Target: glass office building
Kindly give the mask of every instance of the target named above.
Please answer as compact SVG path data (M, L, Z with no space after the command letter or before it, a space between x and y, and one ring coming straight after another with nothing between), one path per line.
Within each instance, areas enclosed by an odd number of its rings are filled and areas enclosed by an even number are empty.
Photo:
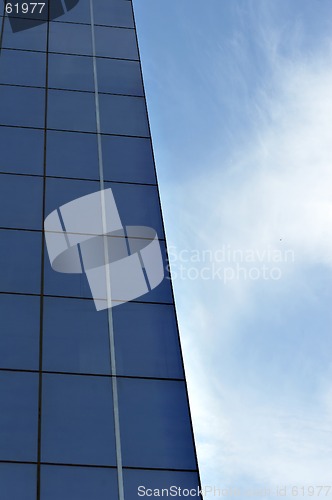
M138 298L107 310L96 311L85 274L56 273L50 265L42 222L54 210L68 202L103 189L111 188L124 225L152 227L157 232L166 270L167 264L165 242L131 0L53 0L49 7L19 2L3 8L1 19L0 92L0 481L0 500L132 500L150 494L151 490L172 487L176 497L198 488L199 478L171 285L168 274L156 288Z

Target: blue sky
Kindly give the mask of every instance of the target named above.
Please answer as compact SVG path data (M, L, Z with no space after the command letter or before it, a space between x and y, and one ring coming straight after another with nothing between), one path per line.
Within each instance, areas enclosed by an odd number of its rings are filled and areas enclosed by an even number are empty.
M135 0L134 4L168 245L172 249L174 284L202 482L206 485L242 488L244 500L253 488L288 486L328 485L331 481L332 459L332 315L331 310L332 288L332 4L330 0Z

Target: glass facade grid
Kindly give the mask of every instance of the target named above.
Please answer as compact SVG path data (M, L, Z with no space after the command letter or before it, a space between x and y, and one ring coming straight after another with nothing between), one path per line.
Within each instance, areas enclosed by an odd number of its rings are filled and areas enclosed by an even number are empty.
M109 498L132 500L138 497L139 483L154 488L170 487L173 483L182 488L197 488L199 481L172 290L167 267L167 256L131 0L92 0L95 21L92 27L89 0L54 1L41 17L4 17L0 58L0 261L1 284L0 309L2 320L0 336L0 396L5 409L0 416L0 483L9 500L42 500L103 500ZM119 305L111 311L113 340L110 336L110 315L105 311L96 312L85 274L60 274L51 268L42 230L42 219L62 204L101 189L99 145L103 156L105 188L111 187L124 225L153 227L160 241L166 278L155 289L133 301ZM100 105L100 128L96 117L96 94ZM95 41L95 54L91 43L93 33ZM95 87L94 61L98 83ZM112 341L116 365L112 360Z

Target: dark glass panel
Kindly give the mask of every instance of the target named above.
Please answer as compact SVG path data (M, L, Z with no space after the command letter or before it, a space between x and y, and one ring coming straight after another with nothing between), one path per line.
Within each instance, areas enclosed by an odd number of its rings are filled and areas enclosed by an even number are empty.
M0 463L0 474L1 496L4 500L35 500L36 496L37 474L37 468L35 465L25 464Z
M119 395L119 406L121 426L122 456L124 466L182 469L196 469L196 463L186 393L184 382L160 380L124 379L118 379Z
M33 127L42 128L44 124L45 91L41 89L19 87L3 86L2 85L0 95L0 124L5 125L11 125Z
M47 131L47 175L53 176L92 179L99 179L98 155L97 136L93 134L71 133L67 132Z
M96 55L99 56L109 57L123 59L129 59L138 60L137 42L136 41L135 31L130 29L104 27L96 26L95 28L96 50Z
M39 177L33 177L20 175L4 174L0 174L0 227L31 229L42 229L43 184L43 179Z
M32 373L9 372L0 371L0 398L1 402L0 423L0 460L35 461L37 457L38 403L38 374Z
M149 137L149 128L147 118L145 102L143 98L101 94L99 95L100 109L101 129L102 133L122 135Z
M48 128L58 129L88 132L96 132L96 127L95 106L94 95L89 93L50 90L48 94Z
M8 17L6 17L5 20L2 44L2 48L15 48L29 50L46 51L46 43L47 23L35 26L35 20L23 19L19 20L21 31L13 33Z
M131 2L122 0L96 0L94 3L94 16L95 24L111 26L134 28L134 25L131 4Z
M6 172L40 174L44 173L43 172L44 138L44 132L41 130L17 128L18 127L0 127L0 172Z
M115 455L112 392L112 379L108 377L65 375L49 375L43 376L42 446L42 461L51 462L81 464L115 465L116 460Z
M40 293L41 241L41 233L37 232L10 230L0 230L0 271L2 291L10 292L29 293Z
M117 473L115 469L102 468L98 468L54 466L42 466L41 473L41 500L109 500L118 498Z
M0 342L0 368L32 369L36 370L39 366L39 341L40 319L40 297L0 294L0 315L1 319Z
M125 182L148 183L155 184L156 180L151 143L149 139L130 137L112 136L102 135L103 162L104 166L104 179Z
M146 304L130 302L117 307L112 310L116 352L117 371L118 375L129 376L176 378L184 378L177 327L174 308L172 306L155 304Z
M57 22L50 23L50 33L49 48L50 52L55 52L71 54L82 54L91 55L91 27L87 25L83 25Z
M45 298L44 305L44 325L43 348L44 362L44 370L81 373L110 374L110 354L107 311L97 312L93 302L89 300L64 299L60 298Z
M18 85L41 86L41 87L45 85L46 71L46 54L44 53L15 50L4 50L1 51L0 64L0 83Z
M66 12L64 16L58 19L55 19L55 22L59 22L82 23L90 23L90 11L89 0L64 0Z
M93 70L92 58L89 57L57 54L50 54L49 57L48 69L49 73L49 79L48 83L50 88L54 88L87 91L94 91Z
M98 86L100 92L119 94L124 94L136 96L143 96L143 89L139 63L135 61L129 61L113 59L97 58Z
M151 496L154 498L157 497L196 498L200 498L199 489L199 480L198 473L194 472L172 471L142 470L128 470L124 469L124 486L125 494L129 500L134 500ZM160 490L165 489L164 494Z

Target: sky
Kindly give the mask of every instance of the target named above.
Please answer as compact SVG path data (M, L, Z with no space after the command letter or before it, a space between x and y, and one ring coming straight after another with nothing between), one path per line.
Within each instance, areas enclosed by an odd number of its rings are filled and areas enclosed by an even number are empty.
M231 497L231 488L238 489L237 498L277 498L277 488L284 488L286 498L293 498L297 486L301 497L318 496L317 486L332 486L332 307L332 0L134 0L134 5L157 168L193 422L202 484L223 488L223 496Z

